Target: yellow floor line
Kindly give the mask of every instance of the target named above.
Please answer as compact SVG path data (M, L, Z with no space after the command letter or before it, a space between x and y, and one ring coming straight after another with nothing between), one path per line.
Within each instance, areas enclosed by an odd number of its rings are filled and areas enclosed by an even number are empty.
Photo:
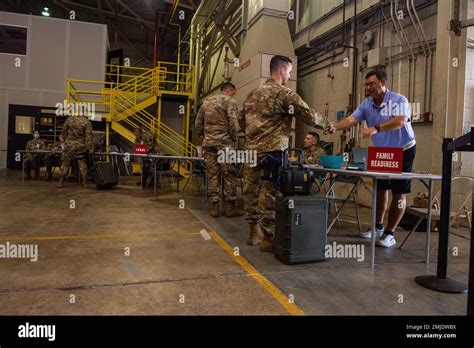
M249 275L253 278L271 295L286 309L289 314L296 316L306 315L295 303L291 303L288 297L269 280L249 263L246 259L241 256L235 256L235 250L224 240L205 222L189 208L187 210L209 229L208 233L215 242L219 245L238 263L246 270Z
M289 314L294 315L306 315L296 304L290 302L288 297L279 289L263 275L250 264L246 259L241 256L235 256L235 252L233 248L214 231L210 231L209 234L227 253L233 257L235 261L241 265L249 274L252 277L268 292L287 310Z
M80 236L34 236L26 237L16 236L4 237L0 237L0 241L37 241L60 240L84 240L107 239L133 239L156 238L160 238L164 237L169 238L184 238L190 236L200 236L200 232L171 232L173 233L150 234L119 235L102 235Z

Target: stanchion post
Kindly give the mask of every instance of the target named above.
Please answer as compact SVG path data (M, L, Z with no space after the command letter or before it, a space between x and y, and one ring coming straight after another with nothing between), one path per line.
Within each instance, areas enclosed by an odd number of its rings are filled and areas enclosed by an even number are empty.
M452 158L453 150L447 147L453 139L445 138L443 141L443 148L442 184L441 201L440 221L439 234L438 259L437 272L437 276L427 275L417 276L415 279L416 283L426 288L437 291L448 293L463 293L467 291L467 285L447 277L448 255L448 245L450 222L450 205L452 165Z
M443 141L442 149L443 153L442 174L442 183L441 200L440 217L439 240L438 258L437 273L437 277L441 279L446 279L447 275L448 251L449 231L450 219L451 197L452 160L453 152L447 149L447 145L452 139L446 137Z
M474 316L474 238L473 240L474 234L474 226L471 222L471 230L470 247L470 251L469 274L468 293L467 310L467 315ZM472 215L474 218L474 188L473 186L472 197Z

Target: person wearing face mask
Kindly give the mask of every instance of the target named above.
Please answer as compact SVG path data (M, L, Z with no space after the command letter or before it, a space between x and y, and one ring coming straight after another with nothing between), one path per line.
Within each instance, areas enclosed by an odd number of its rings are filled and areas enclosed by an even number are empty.
M282 159L283 150L288 148L293 116L310 126L326 130L332 126L325 117L311 108L300 96L285 85L289 81L292 69L292 60L287 57L278 55L273 57L270 62L270 70L271 78L248 94L239 114L239 125L241 131L245 132L245 147L247 151L257 151L258 166L253 167L248 164L244 165L244 187L245 217L249 225L249 237L247 243L251 245L260 243L260 251L267 252L273 251L273 242L275 227L275 208L276 198L280 193L277 185L278 171L278 162Z
M60 153L64 150L65 146L63 138L61 134L59 137L59 141L53 143L48 145L48 150L53 152L46 156L45 162L47 175L47 180L50 180L52 176L52 169L54 165L60 167L60 159L61 155Z
M31 179L31 170L35 171L34 172L34 179L37 180L39 179L39 175L41 163L42 154L26 153L24 157L24 164L26 176L26 179ZM46 150L46 146L44 142L40 138L39 132L35 130L33 133L33 138L27 142L25 150L29 151L33 151Z

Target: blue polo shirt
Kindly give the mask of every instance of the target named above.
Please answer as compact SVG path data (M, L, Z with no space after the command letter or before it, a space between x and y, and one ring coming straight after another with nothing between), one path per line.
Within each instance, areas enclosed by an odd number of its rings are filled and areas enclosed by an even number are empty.
M387 89L383 100L380 106L376 106L372 97L366 98L352 114L358 122L366 121L368 127L373 127L382 124L396 116L408 116L407 123L400 129L393 131L382 131L372 136L372 141L375 146L384 147L401 147L407 149L416 144L415 135L411 123L411 113L410 106L406 97L400 94L392 92Z

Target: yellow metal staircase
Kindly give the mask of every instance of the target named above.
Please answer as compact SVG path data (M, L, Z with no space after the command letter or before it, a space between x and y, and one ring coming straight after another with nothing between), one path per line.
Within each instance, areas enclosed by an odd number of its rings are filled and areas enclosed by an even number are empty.
M188 139L190 104L189 100L193 97L193 67L189 65L164 62L158 62L158 66L152 69L112 66L114 73L106 76L108 82L71 79L67 80L67 103L93 103L96 108L96 113L101 115L110 125L113 130L131 142L135 142L134 128L141 127L154 135L158 145L162 152L171 155L197 157L197 148ZM168 95L179 96L187 99L183 125L182 134L163 123L160 116L162 99ZM187 177L192 169L192 161L183 161L178 170L178 164L174 165L173 169L181 175ZM155 117L145 109L157 103L157 113ZM109 81L123 81L118 83Z

